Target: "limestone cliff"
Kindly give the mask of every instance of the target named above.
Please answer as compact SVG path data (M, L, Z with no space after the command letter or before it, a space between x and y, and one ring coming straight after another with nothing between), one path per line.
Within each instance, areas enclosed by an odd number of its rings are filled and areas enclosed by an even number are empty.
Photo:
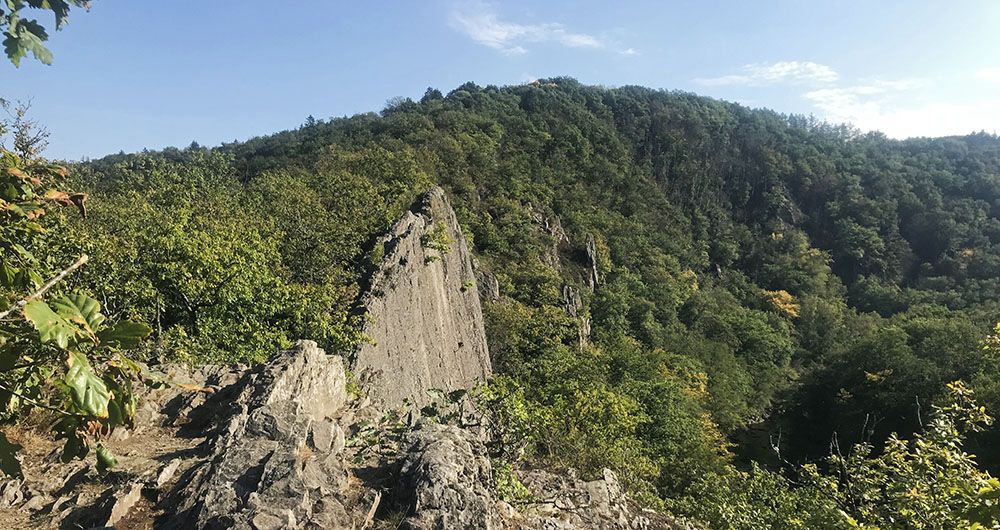
M471 388L491 375L491 365L484 332L482 311L469 248L447 196L441 188L433 188L376 243L376 252L383 255L373 276L369 290L362 300L366 313L364 332L372 341L361 346L355 354L352 366L375 404L381 406L401 406L405 398L417 406L429 403L428 389L454 390Z

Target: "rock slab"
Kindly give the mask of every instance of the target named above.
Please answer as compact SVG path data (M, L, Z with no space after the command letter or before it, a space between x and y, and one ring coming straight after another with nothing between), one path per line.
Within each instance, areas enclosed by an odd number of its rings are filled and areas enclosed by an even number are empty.
M362 300L366 313L364 332L372 341L363 345L356 351L352 368L368 391L373 404L382 407L399 407L406 402L417 407L429 404L434 400L426 393L429 388L447 391L471 388L491 375L492 370L485 336L482 311L470 251L455 214L444 191L434 187L376 243L376 250L381 246L383 257L372 278L370 288Z

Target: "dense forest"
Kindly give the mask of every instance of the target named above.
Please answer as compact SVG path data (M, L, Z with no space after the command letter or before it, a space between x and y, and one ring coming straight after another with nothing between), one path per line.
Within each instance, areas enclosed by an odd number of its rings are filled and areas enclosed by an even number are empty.
M88 193L86 218L67 209L50 212L45 221L57 227L26 250L48 255L41 267L54 273L85 252L91 259L60 286L93 296L111 320L145 324L153 333L135 355L146 362L258 362L298 338L314 338L330 351L346 352L362 339L355 299L377 254L371 243L419 194L436 183L448 190L476 257L495 377L478 397L500 417L496 457L514 466L565 465L590 474L611 466L645 505L731 528L946 528L941 521L978 520L957 506L980 506L1000 489L987 473L1000 468L1000 439L984 412L1000 411L1000 338L994 334L1000 299L1000 138L989 134L899 141L806 117L784 115L684 93L629 87L607 89L558 78L509 87L463 85L446 94L430 88L420 100L394 99L381 112L327 120L309 119L298 129L210 149L199 147L117 155L72 165L63 187ZM920 483L918 470L934 469L935 483ZM893 512L875 496L906 505Z

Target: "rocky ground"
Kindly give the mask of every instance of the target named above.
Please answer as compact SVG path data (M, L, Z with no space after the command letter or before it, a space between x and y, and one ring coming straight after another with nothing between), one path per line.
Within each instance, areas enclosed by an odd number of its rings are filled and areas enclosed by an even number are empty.
M230 528L263 529L395 528L424 529L476 528L601 529L680 528L671 521L631 505L611 470L598 480L584 481L569 472L523 471L520 476L534 498L513 504L496 495L492 465L479 432L455 426L419 421L414 425L376 426L396 435L369 437L376 414L364 398L348 396L346 374L341 357L327 355L312 342L303 341L295 349L280 354L267 364L246 371L211 368L185 374L174 368L171 376L185 384L154 391L145 397L137 428L108 443L119 456L120 465L106 476L99 476L88 461L58 462L58 446L24 429L9 434L27 448L24 457L25 480L7 479L0 483L0 525L4 528Z

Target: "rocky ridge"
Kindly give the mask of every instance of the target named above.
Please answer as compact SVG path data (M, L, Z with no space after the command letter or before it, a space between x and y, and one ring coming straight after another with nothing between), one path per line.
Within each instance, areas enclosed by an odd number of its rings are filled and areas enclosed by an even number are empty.
M520 478L530 493L530 500L509 502L499 496L494 485L496 477L482 431L428 421L401 422L405 408L428 401L428 389L454 390L469 388L491 375L482 317L472 258L443 190L433 189L380 240L386 251L363 302L370 314L366 330L376 340L353 353L352 365L361 375L361 392L351 391L345 360L306 340L257 367L165 368L165 377L177 383L145 394L135 429L116 432L108 443L119 456L120 466L100 477L88 462L59 463L57 445L26 430L7 434L27 447L24 458L25 479L0 479L0 528L67 528L348 529L405 528L416 530L461 528L614 529L684 528L674 521L636 509L610 470L596 480L582 480L569 471L519 470Z

